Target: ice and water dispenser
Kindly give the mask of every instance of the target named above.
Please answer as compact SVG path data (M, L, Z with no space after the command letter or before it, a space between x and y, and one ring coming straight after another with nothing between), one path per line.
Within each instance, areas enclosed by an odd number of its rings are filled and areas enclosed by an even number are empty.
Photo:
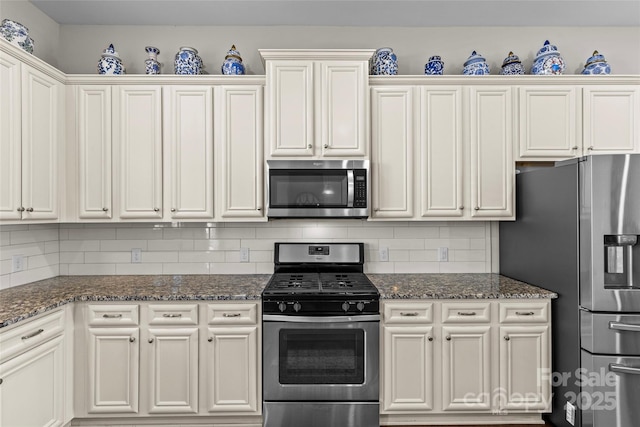
M605 253L604 260L605 264L604 268L605 274L605 288L640 288L640 236L631 234L604 235L604 245Z

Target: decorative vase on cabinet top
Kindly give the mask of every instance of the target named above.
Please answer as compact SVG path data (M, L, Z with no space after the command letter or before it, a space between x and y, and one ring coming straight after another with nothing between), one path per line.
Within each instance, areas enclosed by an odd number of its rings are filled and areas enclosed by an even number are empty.
M157 56L160 52L158 48L150 46L146 46L145 49L149 56L149 58L145 60L145 71L147 75L155 75L160 74L160 70L161 64L157 60Z
M501 68L500 75L521 75L525 74L524 68L518 56L514 54L511 50L508 55L504 60Z
M98 73L104 75L118 75L125 74L125 69L121 60L117 52L111 43L103 52L102 56L97 65Z
M607 75L611 73L611 69L609 64L606 61L603 55L596 50L592 53L592 56L587 59L585 66L581 74L591 75L595 75L600 74Z
M486 59L481 55L476 53L474 50L472 53L464 64L463 75L486 75L490 74L490 70L489 66L486 62Z
M245 68L242 62L242 58L239 51L237 51L235 45L232 45L231 49L228 51L222 66L221 69L222 74L227 75L241 75L245 74Z
M175 74L180 75L194 75L201 74L202 70L202 59L198 56L198 52L195 48L187 47L180 47L180 49L175 56Z
M563 59L560 55L560 53L555 45L550 44L548 40L546 40L542 48L537 52L531 71L532 74L537 75L562 75L565 69L565 64Z
M435 55L430 57L425 65L424 75L443 75L444 63L440 56Z
M391 48L385 48L378 48L371 59L371 65L370 74L375 75L397 75L398 69L397 57Z
M6 40L12 44L21 48L29 53L33 54L34 46L34 41L29 36L27 27L15 21L8 19L4 19L0 27L0 35Z

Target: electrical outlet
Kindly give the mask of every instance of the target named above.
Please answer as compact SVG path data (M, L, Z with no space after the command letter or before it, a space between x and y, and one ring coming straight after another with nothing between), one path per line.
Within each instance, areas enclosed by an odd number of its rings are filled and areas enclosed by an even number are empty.
M131 252L131 262L134 263L141 263L141 249L139 248L133 248Z
M386 247L381 247L379 250L379 261L384 262L388 262L389 260L389 249Z
M243 247L244 248L240 248L240 262L249 262L250 255L249 254L249 248Z
M439 247L438 250L438 261L441 262L448 262L448 248L446 247Z
M24 270L24 256L20 254L16 255L12 255L12 272L19 272Z
M575 405L567 401L566 406L566 421L572 425L575 425L575 421L576 409Z

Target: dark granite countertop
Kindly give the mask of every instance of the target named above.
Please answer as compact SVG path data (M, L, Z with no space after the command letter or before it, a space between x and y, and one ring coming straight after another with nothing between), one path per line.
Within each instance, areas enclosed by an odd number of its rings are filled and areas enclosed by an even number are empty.
M75 301L155 301L218 300L258 300L271 275L136 275L132 276L61 276L7 289L0 291L0 328L4 327ZM555 293L496 274L366 274L379 289L382 299L486 299L509 298L557 298Z

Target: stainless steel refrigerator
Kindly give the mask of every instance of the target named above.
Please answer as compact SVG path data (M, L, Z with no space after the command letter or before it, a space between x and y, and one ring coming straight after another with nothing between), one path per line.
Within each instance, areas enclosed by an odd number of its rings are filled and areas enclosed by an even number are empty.
M521 171L516 178L516 221L500 223L499 241L501 274L554 291L560 296L552 302L552 357L553 413L544 416L557 427L640 427L640 154L591 156L559 163L549 167L536 167ZM572 408L567 409L567 401L576 408L575 419L570 423Z

